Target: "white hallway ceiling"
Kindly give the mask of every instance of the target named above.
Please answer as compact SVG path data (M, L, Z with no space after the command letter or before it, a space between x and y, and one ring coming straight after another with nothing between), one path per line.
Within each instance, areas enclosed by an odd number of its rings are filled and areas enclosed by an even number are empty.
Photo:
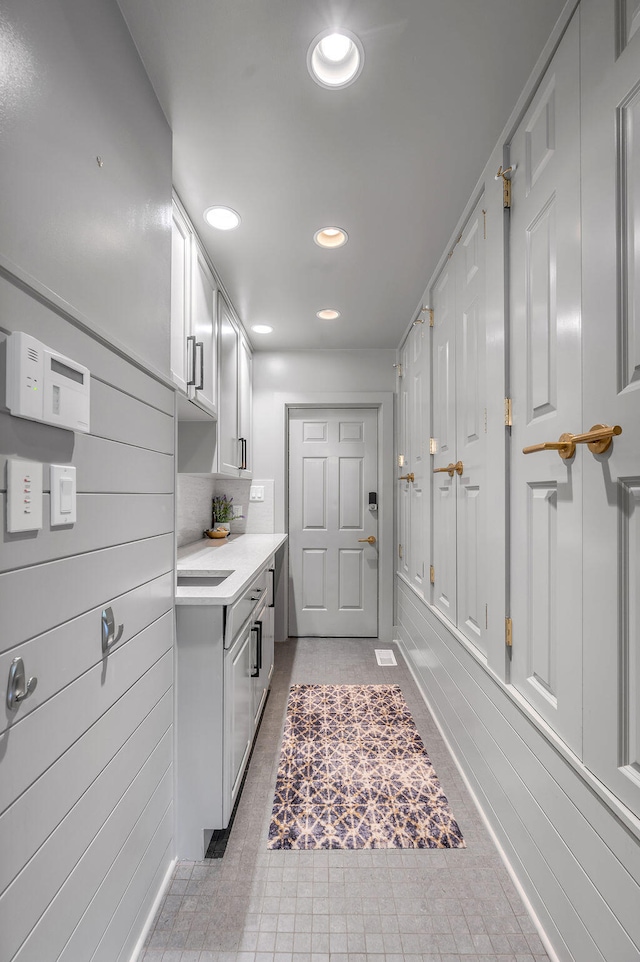
M258 323L274 326L271 336L250 335L257 350L394 348L410 322L433 270L564 4L562 0L186 0L118 0L174 134L174 183L246 327ZM355 83L337 91L314 84L305 66L309 43L323 30L343 27L357 34L365 49L364 69ZM243 222L235 231L219 232L204 223L203 210L219 203L239 211ZM314 230L332 224L345 228L350 240L341 250L322 250L313 243ZM329 307L342 311L338 321L318 321L316 311Z

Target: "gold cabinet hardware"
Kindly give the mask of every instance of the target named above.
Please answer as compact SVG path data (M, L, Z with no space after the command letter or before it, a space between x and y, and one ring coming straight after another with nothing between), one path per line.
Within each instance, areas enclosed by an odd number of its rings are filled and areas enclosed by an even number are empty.
M359 544L360 543L367 543L371 545L372 545L376 544L376 540L375 536L371 535L370 536L364 539L358 539Z
M577 435L566 433L562 434L557 442L544 442L540 444L528 446L522 449L524 454L536 453L548 450L556 450L561 458L565 460L571 459L574 455L577 444L586 443L590 451L595 454L602 454L608 449L614 436L619 436L622 432L622 427L618 425L610 426L602 424L596 424L587 432Z
M422 318L418 318L413 321L413 325L424 324L424 319Z
M407 473L406 475L402 476L399 477L398 480L405 480L412 483L416 480L415 479L414 473Z
M435 567L432 565L430 565L430 584L434 585L435 583Z
M450 463L445 467L434 469L432 473L448 473L450 477L453 477L455 471L460 477L463 473L464 467L462 460L455 463L457 464Z
M505 620L505 645L510 648L512 647L513 643L513 633L512 618L508 616Z
M437 439L433 437L429 439L429 455L433 455L437 453Z

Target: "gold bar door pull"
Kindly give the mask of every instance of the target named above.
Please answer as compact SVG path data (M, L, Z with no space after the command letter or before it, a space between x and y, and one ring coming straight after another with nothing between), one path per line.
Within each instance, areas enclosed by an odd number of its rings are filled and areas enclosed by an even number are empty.
M407 473L406 475L402 476L399 477L398 480L405 480L411 483L415 482L415 478L414 473Z
M622 427L618 425L610 426L602 424L596 424L586 433L575 435L568 433L562 434L557 442L546 442L522 448L524 454L535 453L548 450L556 450L562 459L567 460L574 456L577 444L586 443L590 451L594 454L602 454L610 447L613 437L622 434Z
M448 473L451 478L452 478L455 472L461 477L463 473L464 467L462 460L455 463L457 464L450 463L445 467L434 469L432 473Z
M614 436L619 436L622 432L622 427L619 425L610 426L602 424L596 424L587 432L583 434L573 436L573 444L586 443L590 451L594 454L603 454L610 446Z
M377 544L376 543L376 537L372 535L368 537L363 539L358 539L359 544L360 543L367 543L371 545Z

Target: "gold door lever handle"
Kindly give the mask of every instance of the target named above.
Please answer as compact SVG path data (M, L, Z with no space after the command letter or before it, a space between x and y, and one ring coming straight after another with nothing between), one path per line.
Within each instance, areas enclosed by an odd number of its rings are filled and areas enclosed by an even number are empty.
M588 432L578 435L574 435L572 439L573 444L586 443L590 451L595 454L600 454L605 452L611 444L614 436L619 436L622 432L622 427L619 425L610 426L602 424L595 424Z
M432 473L448 473L450 477L453 477L455 471L460 477L463 473L464 467L463 462L459 460L456 464L450 463L445 467L434 469Z
M412 483L416 480L415 479L414 473L407 473L406 475L402 476L399 477L398 480L405 480Z
M566 433L561 435L558 442L547 442L522 448L524 454L528 454L548 450L556 450L561 458L565 460L571 459L574 455L577 444L586 443L590 451L595 454L602 454L608 449L614 436L619 436L622 432L622 427L618 425L611 426L600 424L596 424L587 432L577 435Z
M371 545L372 545L376 544L376 540L375 536L371 535L370 536L364 539L358 539L359 543L367 543Z

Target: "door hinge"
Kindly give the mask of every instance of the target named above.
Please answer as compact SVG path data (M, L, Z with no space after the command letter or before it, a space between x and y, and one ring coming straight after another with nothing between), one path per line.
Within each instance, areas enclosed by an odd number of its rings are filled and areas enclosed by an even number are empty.
M397 463L399 468L403 467L405 463L405 458L403 454L398 454L397 459Z
M401 560L403 556L403 549L401 544L398 544L398 556Z
M434 438L430 438L429 441L429 455L433 455L437 453L437 440Z
M398 377L403 377L403 369L402 364L396 362L393 366L396 370Z
M505 426L511 427L513 425L512 404L512 399L508 397L505 397L504 402L504 422Z
M432 565L430 565L430 582L432 585L435 584L435 567Z
M508 647L512 647L512 620L510 616L505 619L505 645Z

